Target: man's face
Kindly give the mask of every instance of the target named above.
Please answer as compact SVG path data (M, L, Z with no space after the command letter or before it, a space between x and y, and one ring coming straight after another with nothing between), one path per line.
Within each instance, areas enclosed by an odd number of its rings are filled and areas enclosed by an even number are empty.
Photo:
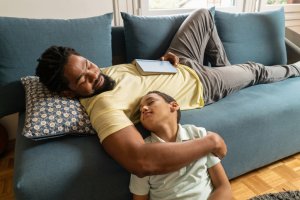
M81 56L75 55L70 55L67 63L64 67L64 77L68 80L69 84L70 91L74 96L81 97L89 97L99 93L113 89L114 85L114 81L109 77L101 73L101 70L93 63L85 58Z

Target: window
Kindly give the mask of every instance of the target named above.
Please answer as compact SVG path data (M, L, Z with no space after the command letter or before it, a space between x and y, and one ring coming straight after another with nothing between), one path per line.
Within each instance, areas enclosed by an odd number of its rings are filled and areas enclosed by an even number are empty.
M208 8L214 6L216 7L216 9L225 11L234 12L243 11L244 4L244 0L141 0L139 1L140 5L140 15L154 15L173 14L189 12L198 8Z
M258 11L272 10L277 9L280 7L284 6L286 12L300 12L300 0L259 0L259 2L260 2L258 7Z
M260 4L258 8L258 11L263 11L277 9L280 7L284 6L285 11L285 15L286 23L285 23L287 27L300 27L300 0L261 0Z
M286 37L291 41L300 47L300 41L299 43L300 33L300 0L261 0L260 4L258 8L258 11L263 11L277 9L283 6L285 11L285 19L286 33Z

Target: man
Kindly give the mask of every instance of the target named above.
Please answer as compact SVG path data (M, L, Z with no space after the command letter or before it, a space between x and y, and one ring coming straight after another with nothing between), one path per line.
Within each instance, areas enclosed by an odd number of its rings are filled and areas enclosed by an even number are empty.
M95 64L81 56L73 49L62 47L51 47L42 54L36 72L42 82L52 91L56 91L63 95L73 97L89 97L80 99L89 114L93 126L97 132L104 149L117 161L130 172L139 176L162 174L177 170L211 152L221 158L226 155L226 146L222 138L214 132L203 138L182 143L146 144L134 125L138 119L139 99L149 91L156 90L167 93L175 98L183 109L190 109L199 108L218 100L235 91L251 85L276 81L299 75L300 70L299 63L294 65L266 67L260 64L252 63L231 66L227 58L222 44L216 32L212 18L208 10L202 9L191 14L181 26L170 45L168 52L161 59L168 60L177 66L177 73L170 75L140 76L135 66L131 64L126 64L100 69ZM202 66L204 54L206 54L213 66L219 66L214 68Z

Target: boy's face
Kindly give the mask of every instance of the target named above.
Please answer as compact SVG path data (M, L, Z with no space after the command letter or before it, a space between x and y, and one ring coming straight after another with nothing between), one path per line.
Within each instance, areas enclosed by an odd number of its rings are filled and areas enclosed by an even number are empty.
M174 121L177 125L177 111L179 108L178 104L174 101L169 103L164 100L161 96L155 93L151 93L146 95L141 99L140 106L140 120L144 127L149 130L153 132L156 132L156 128L158 128L163 124L170 123L168 122L174 123Z

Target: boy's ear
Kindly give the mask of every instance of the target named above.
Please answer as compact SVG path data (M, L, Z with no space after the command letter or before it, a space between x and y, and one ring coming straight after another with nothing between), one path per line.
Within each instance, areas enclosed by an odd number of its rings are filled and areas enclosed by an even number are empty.
M76 95L73 91L69 90L65 90L59 93L61 94L59 95L70 98L75 98L76 96Z
M180 109L180 108L179 104L175 101L174 101L170 103L171 107L171 111L176 111Z

